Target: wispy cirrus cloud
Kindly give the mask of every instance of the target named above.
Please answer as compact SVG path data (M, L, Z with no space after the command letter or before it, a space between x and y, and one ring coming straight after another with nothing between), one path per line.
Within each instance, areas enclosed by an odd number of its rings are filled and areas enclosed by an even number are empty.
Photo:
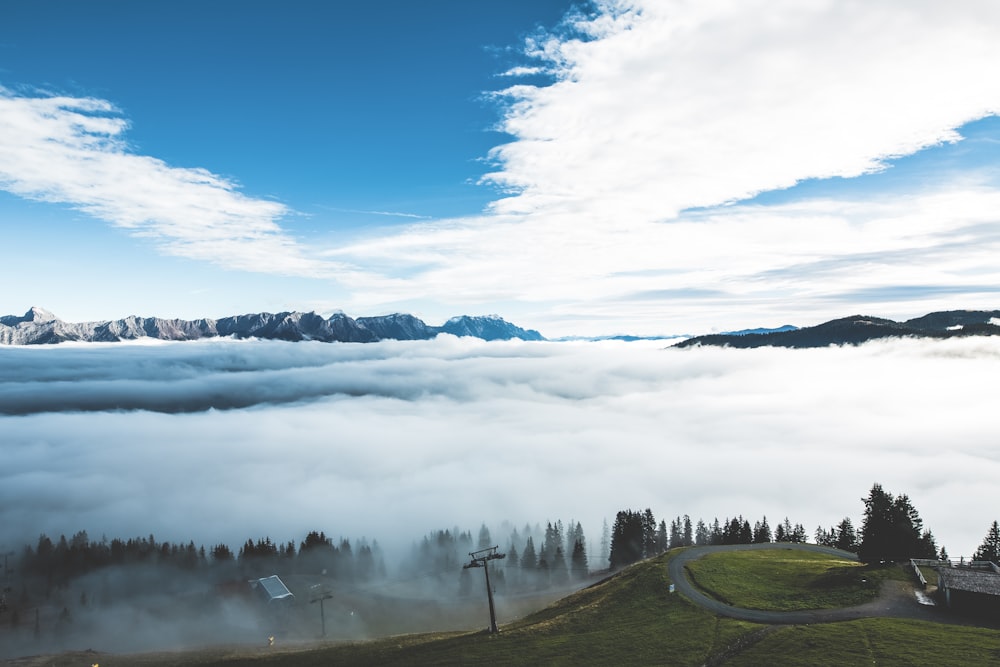
M280 227L278 220L293 213L283 204L241 194L236 183L203 169L174 167L157 158L133 153L124 136L129 124L110 102L98 98L16 93L0 86L0 188L29 199L69 205L88 214L156 242L166 253L216 263L228 268L293 275L328 275L334 268L310 258L302 247Z
M335 212L377 216L386 217L393 217L423 220L429 220L434 218L431 216L399 211L373 210L355 209L341 208L325 206L320 207Z

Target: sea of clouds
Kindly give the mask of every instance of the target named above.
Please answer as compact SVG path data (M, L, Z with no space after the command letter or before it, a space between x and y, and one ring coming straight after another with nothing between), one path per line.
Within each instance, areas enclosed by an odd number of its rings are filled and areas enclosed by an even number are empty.
M907 493L938 540L954 556L971 554L997 515L995 500L1000 463L997 379L1000 375L1000 340L991 338L939 341L895 340L856 347L803 350L662 349L662 344L489 342L443 336L433 341L338 344L222 340L155 344L98 344L0 348L0 549L18 549L44 532L53 537L86 529L92 539L154 534L160 540L239 546L250 537L300 541L309 530L379 541L388 552L403 553L428 531L456 526L462 529L572 519L581 521L592 545L619 509L651 507L658 520L684 514L709 520L742 514L752 522L766 515L772 526L786 516L812 531L848 516L860 526L864 497L875 481L894 493Z

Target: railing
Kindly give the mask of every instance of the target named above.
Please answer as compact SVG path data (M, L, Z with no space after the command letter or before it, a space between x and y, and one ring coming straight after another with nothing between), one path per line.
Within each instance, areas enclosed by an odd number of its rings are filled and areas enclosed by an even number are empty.
M923 588L926 589L928 584L920 569L921 565L929 566L933 563L937 563L940 565L941 561L934 561L923 559L911 559L910 562L911 566Z
M928 583L919 567L942 568L961 568L981 570L989 570L1000 575L1000 566L991 561L971 560L966 562L963 558L958 561L950 560L920 559L910 559L910 564L919 581L924 589L928 588Z

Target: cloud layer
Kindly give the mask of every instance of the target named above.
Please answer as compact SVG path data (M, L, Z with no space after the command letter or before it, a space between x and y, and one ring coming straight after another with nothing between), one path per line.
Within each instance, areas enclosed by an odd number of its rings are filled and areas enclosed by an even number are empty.
M253 536L296 541L310 530L378 540L394 551L434 528L576 518L593 540L618 509L651 507L659 518L685 513L707 519L740 514L828 526L846 515L859 522L862 497L876 480L890 491L909 494L928 526L953 555L971 553L986 532L1000 464L993 445L998 426L990 390L1000 369L1000 343L990 338L932 342L898 341L845 349L740 351L716 349L666 350L623 344L492 343L446 337L434 341L361 345L292 344L248 341L129 346L89 346L0 350L1 404L9 414L12 396L38 385L49 394L43 413L0 417L6 461L0 476L0 542L14 549L19 541L85 529L92 535L156 535L159 539L238 544ZM170 414L127 409L160 401L168 407L190 389L200 411ZM91 412L77 412L83 392L91 394ZM281 386L281 405L264 388Z

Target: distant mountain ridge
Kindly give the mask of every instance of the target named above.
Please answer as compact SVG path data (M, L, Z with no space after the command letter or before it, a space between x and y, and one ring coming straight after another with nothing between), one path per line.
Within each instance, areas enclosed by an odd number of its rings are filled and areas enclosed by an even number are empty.
M803 348L825 347L832 345L857 345L871 340L896 337L929 338L939 339L957 337L1000 335L1000 310L986 311L957 310L936 312L902 322L881 318L858 315L832 320L815 326L772 331L763 333L717 334L693 337L674 345L673 347L688 347L700 345L741 348L772 347Z
M327 318L312 312L257 313L226 317L218 320L208 319L186 320L131 316L118 320L77 323L64 322L50 312L33 306L24 316L9 315L0 317L0 345L36 345L75 341L82 342L112 342L145 338L180 341L220 337L249 338L292 341L314 340L324 342L375 342L386 339L403 340L428 340L442 333L491 340L518 339L532 341L546 340L539 332L521 328L496 315L453 317L440 327L428 325L415 316L406 314L353 318L339 312Z

